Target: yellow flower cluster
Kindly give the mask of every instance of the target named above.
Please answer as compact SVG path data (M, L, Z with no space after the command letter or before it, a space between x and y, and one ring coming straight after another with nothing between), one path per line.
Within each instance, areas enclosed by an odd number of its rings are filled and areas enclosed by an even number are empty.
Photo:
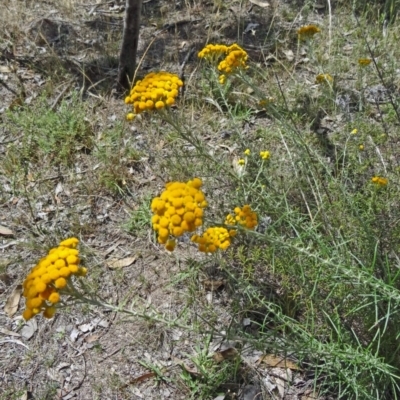
M234 225L239 224L249 229L253 229L257 226L258 222L257 214L253 211L249 205L244 205L242 208L238 207L234 208L235 216L230 214L226 217L225 224L228 225Z
M154 214L151 221L153 228L158 234L158 242L166 245L166 250L173 251L175 247L175 238L181 236L186 232L192 232L203 223L203 209L208 205L204 194L201 190L202 182L200 178L195 178L186 183L182 182L170 182L165 185L165 189L161 195L153 199L151 205L151 209Z
M270 152L268 151L260 151L260 156L262 160L266 160L270 158Z
M232 74L239 69L247 69L248 67L246 63L248 59L248 53L237 44L232 44L231 46L210 44L205 47L198 53L198 57L207 59L212 62L217 60L224 55L225 57L218 65L218 70L222 73L219 77L219 83L224 84L226 80L226 75Z
M215 253L218 249L225 250L230 246L231 242L231 238L236 235L236 230L232 230L228 231L225 227L210 227L200 236L196 234L192 236L191 241L198 244L199 251L207 253Z
M316 79L315 83L320 84L332 84L333 82L333 77L331 75L327 74L320 74L316 76Z
M312 25L308 25L300 27L297 31L297 32L299 39L304 40L308 39L312 37L321 31L320 28L315 25L311 24Z
M383 177L375 176L370 180L375 184L376 184L380 186L386 186L388 183L388 179Z
M363 67L370 65L372 61L372 59L368 58L362 58L358 59L358 64Z
M26 299L26 308L22 315L25 320L29 320L35 315L43 311L43 316L47 318L52 318L56 311L55 304L60 301L60 295L59 291L66 287L72 275L81 276L86 276L87 269L79 266L79 253L76 248L79 242L77 238L70 238L61 242L58 247L51 249L46 257L42 258L27 276L23 284L23 295Z
M126 118L129 120L133 119L135 115L147 110L160 109L174 104L179 92L179 88L183 86L183 82L177 75L167 72L151 72L142 80L137 81L135 85L131 90L129 95L125 99L125 104L133 104L134 113L129 113Z
M217 45L211 44L209 44L203 48L198 54L199 59L200 58L204 58L213 61L217 60L221 55L226 55L229 51L229 47L225 45L215 44Z

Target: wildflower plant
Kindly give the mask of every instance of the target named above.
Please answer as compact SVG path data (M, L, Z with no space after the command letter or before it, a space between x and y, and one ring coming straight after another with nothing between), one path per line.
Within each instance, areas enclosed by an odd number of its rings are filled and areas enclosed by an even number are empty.
M164 245L168 251L174 251L176 244L176 239L184 234L188 232L194 232L204 224L204 208L209 205L201 189L202 183L201 179L195 178L186 182L170 182L165 185L165 189L160 195L152 199L151 206L151 210L153 213L151 220L152 226L157 234L159 243ZM231 245L231 239L237 235L236 229L229 229L225 226L210 226L201 234L193 234L191 238L192 242L198 244L199 251L209 253L215 253L218 249L225 250ZM242 207L236 207L234 211L235 217L230 214L226 217L225 225L238 225L247 229L253 230L257 223L257 215L248 204Z
M44 318L52 318L56 311L56 307L61 299L61 294L67 291L72 284L71 280L73 276L81 277L86 276L87 268L80 266L79 252L76 248L79 242L77 238L72 237L60 242L59 246L51 249L46 257L42 258L27 276L23 284L23 295L26 299L26 308L23 314L24 319L28 320L37 314L43 312Z

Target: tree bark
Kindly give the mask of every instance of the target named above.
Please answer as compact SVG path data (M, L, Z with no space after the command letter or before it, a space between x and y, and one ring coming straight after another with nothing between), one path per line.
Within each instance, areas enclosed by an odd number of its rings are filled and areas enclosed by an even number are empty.
M122 43L119 62L118 84L125 89L129 89L134 74L136 63L136 58L140 28L140 23L142 0L126 0L126 7Z

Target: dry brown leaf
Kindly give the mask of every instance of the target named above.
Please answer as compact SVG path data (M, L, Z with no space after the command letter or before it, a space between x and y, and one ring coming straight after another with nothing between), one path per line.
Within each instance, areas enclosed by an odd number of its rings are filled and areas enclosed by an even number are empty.
M213 358L215 362L219 363L225 360L228 360L236 358L238 354L237 350L234 348L229 348L220 352L215 352L213 356Z
M8 228L4 226L0 225L0 235L6 236L10 236L14 235L13 231Z
M0 275L0 281L2 281L5 285L9 286L11 284L12 280L11 276L5 273L1 274ZM0 259L0 266L3 266L4 264L3 265ZM7 265L6 263L5 265Z
M88 343L92 343L96 341L100 338L100 335L98 334L93 334L88 336L83 340Z
M301 400L317 400L319 398L319 394L313 393L315 392L311 389L305 391L301 398Z
M22 291L22 285L18 285L13 291L9 297L8 298L5 305L4 310L9 317L11 318L17 311Z
M155 376L156 374L153 372L149 372L131 380L130 382L131 384L135 384L151 378Z
M178 365L180 366L186 371L190 374L195 377L200 377L201 375L197 370L196 368L191 368L186 365L183 361L178 358L171 355L171 359Z
M271 5L267 2L258 0L250 0L250 2L258 6L263 8L268 7Z
M277 356L270 354L261 356L257 364L264 363L268 365L269 367L284 368L288 368L292 370L300 370L300 368L297 364L290 360L283 357Z
M203 284L205 290L214 291L218 290L219 288L225 284L225 281L221 280L203 280L202 282L202 286Z
M10 104L8 108L12 111L17 108L22 106L23 104L23 98L22 100L19 96L18 98L14 99Z
M108 267L111 269L118 269L129 266L134 263L137 259L139 257L135 256L134 257L130 257L118 260L111 260L107 262Z

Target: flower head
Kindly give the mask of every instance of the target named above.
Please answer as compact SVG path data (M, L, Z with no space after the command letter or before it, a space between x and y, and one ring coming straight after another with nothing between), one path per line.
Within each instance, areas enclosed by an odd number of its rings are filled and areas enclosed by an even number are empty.
M248 53L237 44L233 44L230 46L215 44L209 44L202 49L198 54L198 58L203 58L215 64L219 62L217 67L221 74L219 77L219 82L223 85L226 81L227 75L232 74L236 72L240 69L247 69L248 67L246 63L248 59ZM221 60L222 56L224 58Z
M198 244L199 251L207 253L215 253L218 249L222 250L226 250L231 244L231 239L237 232L233 230L229 231L223 227L209 227L201 236L197 235L192 235L191 241Z
M249 229L253 229L257 226L258 222L257 214L253 211L249 205L245 205L241 208L237 206L234 210L234 215L228 214L225 220L225 225L234 225L238 224L243 226Z
M300 27L297 31L298 36L300 40L306 40L312 38L313 36L321 31L320 28L315 25L311 24L312 25L308 25Z
M80 276L85 276L87 272L86 268L80 266L79 252L76 248L79 242L77 238L72 237L60 242L59 246L50 250L47 256L41 259L35 267L33 267L23 283L23 295L26 299L26 308L23 314L24 319L28 320L38 313L43 312L43 316L47 318L54 316L56 309L54 305L60 301L63 288L67 286L73 275Z
M208 205L204 194L201 190L202 182L199 178L195 178L187 182L170 182L165 185L165 189L160 196L153 199L151 205L153 216L151 220L153 228L158 233L158 242L165 245L167 250L173 251L176 245L175 238L181 236L186 232L192 232L203 223L203 209Z
M361 58L359 59L358 60L358 64L362 67L364 67L370 65L372 61L372 59L368 58Z
M245 160L243 159L239 159L238 161L238 165L242 166L245 165Z
M351 134L356 135L358 133L358 129L356 128L352 130L351 133Z
M333 82L333 78L331 75L327 74L320 74L316 76L316 80L315 83L320 84L332 84Z
M160 109L174 104L179 92L179 88L183 86L182 80L175 74L167 72L151 72L142 80L137 81L135 85L131 90L129 95L125 99L125 104L133 104L133 109L134 113L129 113L126 118L129 120L133 120L136 114L155 109Z
M373 176L375 177L372 177L371 182L375 184L382 187L387 186L388 182L388 179L384 177L377 176Z
M248 156L252 153L251 152L250 149L246 149L244 152L245 155Z
M270 152L268 151L260 151L260 156L262 160L266 160L270 158Z

